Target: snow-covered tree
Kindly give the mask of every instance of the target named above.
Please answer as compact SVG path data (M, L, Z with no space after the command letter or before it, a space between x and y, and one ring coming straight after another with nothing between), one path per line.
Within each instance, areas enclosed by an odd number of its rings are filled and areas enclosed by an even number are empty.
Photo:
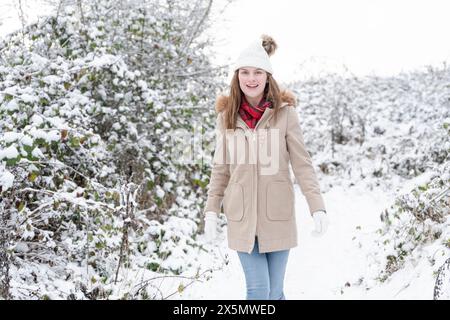
M214 111L211 105L224 70L213 67L208 50L212 41L201 37L208 26L208 16L213 1L180 2L176 1L98 1L61 2L53 15L5 38L0 47L0 186L3 218L2 236L8 234L7 241L1 241L2 255L9 258L9 273L2 272L2 281L7 280L13 269L14 277L10 291L14 297L66 298L70 293L58 293L50 279L70 279L74 286L70 292L72 298L104 298L115 294L113 284L117 282L121 268L144 268L161 273L179 273L189 267L190 251L200 249L195 240L209 164L201 153L190 162L182 163L173 154L173 133L181 129L192 135L196 131L213 131ZM33 276L36 284L23 291L17 289L17 282L31 283Z

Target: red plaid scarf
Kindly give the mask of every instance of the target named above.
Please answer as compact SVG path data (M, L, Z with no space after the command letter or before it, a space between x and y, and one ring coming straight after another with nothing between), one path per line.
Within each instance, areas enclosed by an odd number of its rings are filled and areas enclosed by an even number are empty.
M241 105L238 111L241 117L244 121L250 128L254 129L257 123L262 116L266 108L270 108L272 104L271 101L266 100L264 94L257 106L251 106L247 101L244 94L243 96L242 94Z

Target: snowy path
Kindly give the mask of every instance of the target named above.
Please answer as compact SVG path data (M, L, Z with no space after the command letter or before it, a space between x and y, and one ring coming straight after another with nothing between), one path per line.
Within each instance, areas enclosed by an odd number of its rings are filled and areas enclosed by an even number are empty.
M324 195L324 199L330 219L330 226L327 233L323 237L317 238L310 235L313 225L313 221L309 215L305 201L297 186L296 194L299 237L299 246L292 250L285 281L286 295L294 299L336 299L341 297L341 290L347 282L355 281L355 274L364 269L366 264L365 250L359 249L353 238L357 227L366 232L373 232L379 224L379 213L387 203L387 198L381 193L360 191L356 189L352 189L347 192L339 188L334 188Z
M392 200L383 192L378 190L370 191L355 187L346 190L336 187L323 194L330 220L330 226L327 233L321 238L312 237L310 233L313 229L313 221L309 215L306 202L297 185L296 188L296 201L299 238L299 246L291 250L285 280L285 292L287 299L431 299L434 282L431 269L425 261L414 267L406 267L395 274L391 280L368 291L354 284L366 270L369 262L366 257L372 243L360 243L355 234L366 234L368 239L373 239L375 232L381 225L379 214ZM222 269L213 273L210 280L192 284L182 294L171 297L175 299L209 299L218 300L245 299L245 279L236 252L227 248L226 239L223 239L220 245L214 249L220 255L229 257L229 263ZM205 266L209 263L210 254L201 258ZM180 281L172 283L174 287Z
M324 194L324 198L330 218L330 226L327 233L321 238L312 237L310 233L313 229L313 221L308 213L306 201L296 185L296 202L299 237L299 246L291 250L285 280L285 294L288 299L346 299L363 298L364 293L359 290L350 294L341 295L341 290L347 282L355 281L354 275L366 267L365 250L359 249L353 238L357 227L361 227L360 232L373 232L379 225L379 213L388 201L387 197L380 192L370 192L359 191L356 187L346 191L336 187ZM183 299L245 299L245 279L236 252L227 248L225 238L216 251L229 256L230 262L221 271L215 272L210 280L203 283L197 283L191 286L178 298Z

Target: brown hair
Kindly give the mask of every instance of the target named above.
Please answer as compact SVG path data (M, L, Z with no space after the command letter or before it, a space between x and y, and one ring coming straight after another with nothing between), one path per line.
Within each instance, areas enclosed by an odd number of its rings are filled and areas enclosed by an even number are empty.
M239 109L241 102L243 92L240 88L238 75L239 69L235 71L231 81L229 98L224 109L223 115L224 117L224 125L225 129L236 129L236 123ZM266 99L272 102L272 107L274 111L274 116L275 120L282 102L280 89L276 81L271 74L267 72L267 82L264 89L264 95Z

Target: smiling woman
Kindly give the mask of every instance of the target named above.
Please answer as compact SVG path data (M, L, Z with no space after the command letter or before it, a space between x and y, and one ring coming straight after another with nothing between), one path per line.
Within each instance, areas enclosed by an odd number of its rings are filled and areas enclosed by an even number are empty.
M239 114L244 122L251 128L255 128L256 124L263 114L266 108L273 109L273 116L275 120L278 116L279 106L282 104L279 86L273 77L273 69L269 57L273 55L277 48L276 42L270 37L266 35L262 35L262 40L255 41L245 48L240 54L235 64L233 76L231 81L230 96L226 103L227 105L223 114L224 122L226 129L235 129ZM241 106L237 109L233 106Z
M247 68L241 68L238 73L239 77L239 82L241 90L244 92L248 101L252 106L256 106L261 99L263 94L265 85L268 81L267 80L267 75L265 71L259 68L245 67Z
M245 276L247 287L247 299L285 299L283 288L284 277L290 249L297 246L297 236L294 193L289 167L291 165L302 192L305 196L308 203L310 212L316 223L316 233L323 234L326 230L328 222L322 197L311 159L305 147L297 113L294 109L296 103L294 95L289 91L280 89L272 75L273 71L269 58L278 46L272 38L264 34L261 39L253 42L241 52L235 64L231 83L229 96L219 96L216 103L217 119L216 127L217 139L206 205L204 210L206 238L212 242L215 238L217 215L222 209L228 224L227 232L229 248L237 251ZM266 150L269 155L268 159L272 170L266 172ZM235 162L229 154L237 155L239 160Z

